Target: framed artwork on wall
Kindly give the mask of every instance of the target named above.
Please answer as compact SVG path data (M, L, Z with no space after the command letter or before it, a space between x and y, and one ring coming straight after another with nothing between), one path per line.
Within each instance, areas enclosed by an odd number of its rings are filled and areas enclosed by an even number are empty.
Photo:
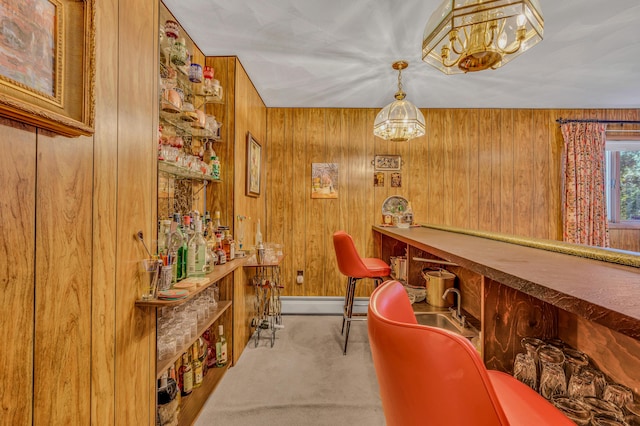
M312 179L311 198L332 199L338 198L338 163L312 163Z
M247 136L247 150L246 183L246 196L257 197L260 195L261 175L261 146L259 142L253 138L252 134L248 131Z
M2 36L0 40L0 115L66 136L91 135L94 131L95 39L95 23L94 0L3 0L0 4L0 15L2 19Z
M401 169L402 161L400 155L376 155L374 158L373 163L375 171L398 171Z

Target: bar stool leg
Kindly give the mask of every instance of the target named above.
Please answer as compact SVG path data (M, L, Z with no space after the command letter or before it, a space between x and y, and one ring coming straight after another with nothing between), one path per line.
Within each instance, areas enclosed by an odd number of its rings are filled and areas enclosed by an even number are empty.
M350 277L348 285L347 294L347 302L346 311L343 315L343 322L346 321L346 325L345 340L343 354L346 355L347 350L347 346L350 328L351 323L353 314L353 308L357 278Z

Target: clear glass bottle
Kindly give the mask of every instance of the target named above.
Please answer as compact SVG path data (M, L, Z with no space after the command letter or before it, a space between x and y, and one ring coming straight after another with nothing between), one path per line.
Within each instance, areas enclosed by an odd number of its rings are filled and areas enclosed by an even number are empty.
M201 277L205 276L206 254L207 244L202 233L202 223L199 218L194 219L195 226L195 230L188 244L187 259L187 277Z
M224 367L227 363L227 343L226 339L224 335L223 325L219 325L218 330L218 337L216 343L216 367Z

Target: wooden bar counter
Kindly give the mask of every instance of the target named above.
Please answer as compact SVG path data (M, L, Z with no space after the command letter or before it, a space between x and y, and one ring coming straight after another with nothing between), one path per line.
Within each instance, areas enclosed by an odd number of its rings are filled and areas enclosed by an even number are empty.
M457 284L462 294L462 308L482 324L482 352L487 367L511 373L515 354L522 351L520 341L522 337L558 338L589 355L593 363L613 380L631 387L638 396L640 388L640 269L491 239L425 227L414 227L407 229L373 226L377 256L388 262L391 256L408 256L407 281L414 285L425 285L420 273L423 267L437 268L443 265L414 260L414 258L444 260L458 265L443 267L457 275Z

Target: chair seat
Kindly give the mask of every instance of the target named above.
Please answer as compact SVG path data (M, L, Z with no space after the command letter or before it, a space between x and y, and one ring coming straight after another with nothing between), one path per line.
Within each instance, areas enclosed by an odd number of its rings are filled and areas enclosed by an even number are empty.
M391 270L388 264L386 264L383 260L376 258L363 258L362 260L366 267L368 271L368 275L361 277L354 277L357 278L375 278L386 277L390 276Z
M499 371L489 370L487 372L505 414L511 425L551 425L555 426L566 425L574 425L574 423L570 420L549 402L534 391L529 387L508 374Z

